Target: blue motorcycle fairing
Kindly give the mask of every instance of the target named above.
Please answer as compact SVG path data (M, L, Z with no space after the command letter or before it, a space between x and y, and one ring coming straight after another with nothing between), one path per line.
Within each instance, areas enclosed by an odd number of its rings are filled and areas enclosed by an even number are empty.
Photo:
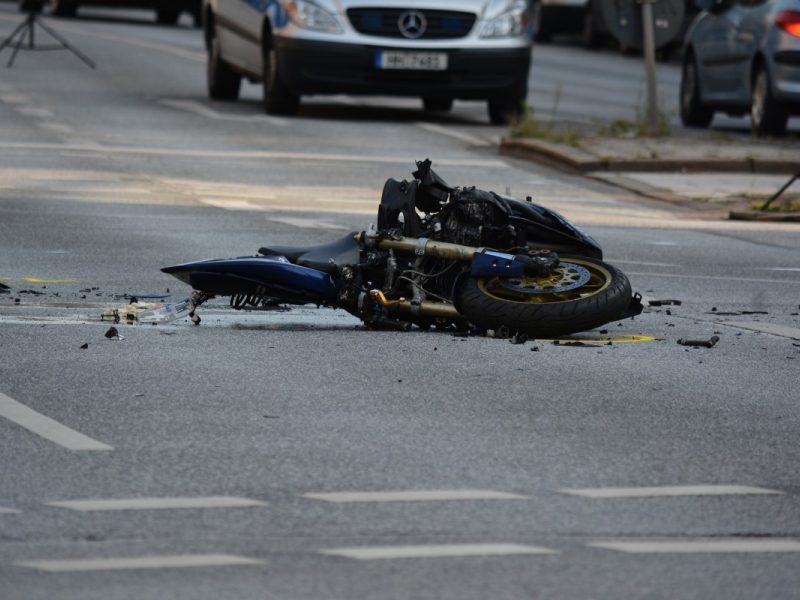
M216 295L253 294L263 296L289 297L296 301L314 302L335 300L338 292L337 284L331 275L314 269L290 263L284 256L246 256L227 259L215 259L185 263L161 269L190 285L194 289Z

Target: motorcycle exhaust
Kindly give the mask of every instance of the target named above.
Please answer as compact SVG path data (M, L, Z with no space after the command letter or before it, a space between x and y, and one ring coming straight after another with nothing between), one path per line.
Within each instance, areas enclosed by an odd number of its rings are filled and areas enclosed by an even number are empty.
M367 232L361 232L355 236L358 242L369 248L377 248L410 253L419 256L430 256L436 258L466 262L470 262L474 254L483 252L484 248L479 248L421 238L415 238L401 237L397 239L385 238L379 238Z
M407 313L415 315L452 319L463 319L463 316L457 311L453 305L449 304L422 301L418 303L414 303L404 298L396 300L390 300L379 290L370 290L370 297L389 310Z

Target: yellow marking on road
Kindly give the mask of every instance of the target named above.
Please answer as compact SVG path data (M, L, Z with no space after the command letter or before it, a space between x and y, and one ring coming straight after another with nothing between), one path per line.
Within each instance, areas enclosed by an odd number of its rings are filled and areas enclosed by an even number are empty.
M30 283L49 283L53 284L58 283L77 283L77 280L73 279L52 279L48 278L28 277L22 277L21 280Z
M659 341L663 338L657 338L653 336L644 334L623 334L618 336L592 338L588 337L576 338L560 338L544 339L536 338L536 341L547 342L559 342L564 344L576 342L590 344L606 343L610 342L615 343L637 343L646 342Z

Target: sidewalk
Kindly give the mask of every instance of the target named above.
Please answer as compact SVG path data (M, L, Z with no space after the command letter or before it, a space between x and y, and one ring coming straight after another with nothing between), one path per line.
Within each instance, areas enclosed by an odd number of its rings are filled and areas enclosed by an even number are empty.
M575 171L647 197L683 205L697 206L700 202L715 210L730 209L732 218L746 218L763 220L800 221L800 212L764 212L752 210L774 194L795 174L800 172L800 143L793 139L763 140L737 135L692 132L688 135L679 133L659 138L592 136L581 137L569 144L529 138L508 138L501 140L500 153L567 170ZM785 198L797 198L800 191L800 181L796 181L774 204L778 204Z

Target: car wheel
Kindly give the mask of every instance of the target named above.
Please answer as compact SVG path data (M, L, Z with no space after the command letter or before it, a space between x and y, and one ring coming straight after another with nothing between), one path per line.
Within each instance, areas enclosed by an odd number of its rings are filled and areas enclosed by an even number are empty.
M262 80L263 90L263 102L265 111L270 114L287 115L292 115L296 113L299 107L300 101L299 95L293 93L286 85L283 80L278 63L276 51L271 48L264 51Z
M782 135L785 131L788 119L788 112L784 106L773 97L769 75L764 65L760 65L757 70L754 80L751 98L751 127L754 134L759 136L772 135Z
M454 102L453 98L429 97L423 97L423 106L426 111L435 112L447 112L452 109Z
M548 22L543 15L543 8L541 3L537 3L534 9L532 28L534 33L534 41L539 42L546 43L551 41L552 36L550 27Z
M222 100L229 101L236 100L239 96L241 81L241 76L236 72L222 59L220 43L217 36L214 34L210 41L209 47L207 69L207 80L209 97L214 100Z
M491 99L488 102L488 114L492 124L501 125L507 125L515 118L520 116L524 111L525 97L511 97L513 98Z
M581 39L583 46L589 49L597 48L600 45L601 37L598 32L595 20L594 10L591 2L588 2L583 14L583 20L581 34Z
M680 115L683 126L704 128L709 126L713 118L714 111L702 103L700 90L698 73L694 57L691 53L686 56L683 64L680 88Z
M74 17L77 12L78 5L76 2L68 0L52 0L51 9L52 14L61 17Z

